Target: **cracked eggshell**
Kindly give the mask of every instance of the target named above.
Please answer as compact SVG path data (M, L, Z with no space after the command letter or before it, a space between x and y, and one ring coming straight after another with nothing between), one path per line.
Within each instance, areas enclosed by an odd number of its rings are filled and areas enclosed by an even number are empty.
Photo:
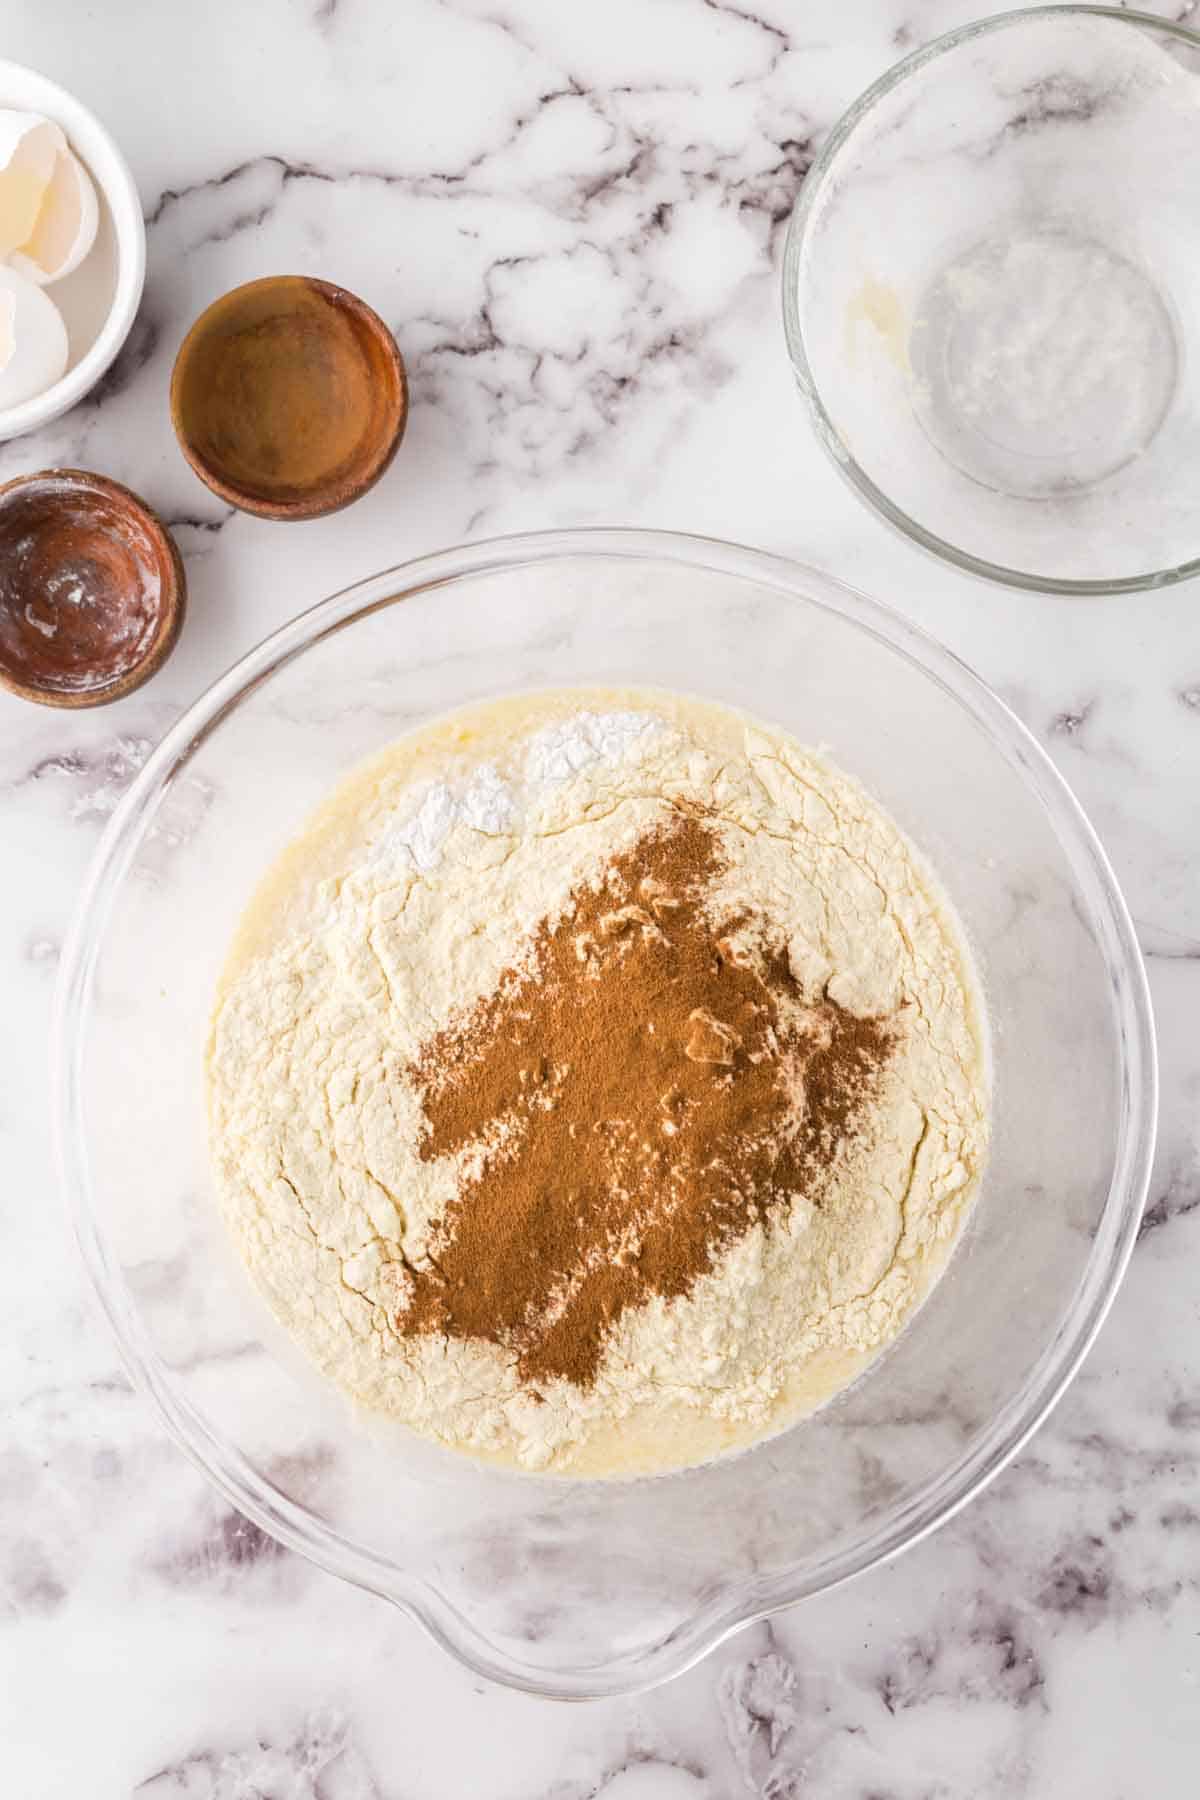
M107 371L129 334L143 289L146 245L142 200L117 140L96 115L69 91L34 70L0 56L0 173L15 143L34 124L50 121L49 138L56 157L62 148L75 155L89 178L97 199L98 225L94 242L78 268L43 290L67 326L70 355L65 372L46 391L13 404L0 404L0 444L46 425L78 403ZM8 254L0 249L0 260L7 261L13 250L25 252L37 218L15 235L10 221Z
M0 109L0 257L6 257L25 244L33 232L60 155L70 153L61 127L37 113Z
M7 409L41 394L57 383L66 370L69 352L68 335L62 316L49 296L15 269L0 265L0 409Z
M58 154L31 234L10 257L11 266L39 285L50 284L72 273L83 261L95 241L99 218L98 201L91 177L66 144Z

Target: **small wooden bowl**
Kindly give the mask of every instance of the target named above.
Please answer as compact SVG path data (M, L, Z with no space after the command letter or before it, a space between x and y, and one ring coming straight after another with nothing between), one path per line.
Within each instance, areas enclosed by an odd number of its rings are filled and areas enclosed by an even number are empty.
M59 708L85 708L109 703L135 690L161 667L177 640L186 607L186 575L174 541L154 512L126 487L101 475L74 469L56 469L20 477L0 487L0 685L23 698Z
M392 334L373 310L345 290L313 277L282 276L255 280L222 296L194 322L179 351L172 374L170 405L175 432L190 466L217 495L239 509L275 520L314 518L341 509L363 495L386 471L403 437L409 408L405 366Z

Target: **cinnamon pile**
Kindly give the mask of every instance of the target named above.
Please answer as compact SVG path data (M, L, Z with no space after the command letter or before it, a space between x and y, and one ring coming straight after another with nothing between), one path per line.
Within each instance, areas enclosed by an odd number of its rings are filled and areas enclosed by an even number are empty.
M819 1203L823 1175L874 1093L892 1043L887 1021L856 1018L829 1001L806 1007L766 923L742 915L713 927L703 901L723 863L719 840L700 815L684 811L609 864L598 887L578 890L565 917L541 931L529 959L468 1015L429 1043L415 1072L428 1126L421 1153L428 1160L469 1148L475 1153L425 1264L412 1269L411 1303L395 1320L397 1331L484 1339L508 1349L529 1384L562 1377L585 1388L594 1379L609 1329L624 1311L654 1296L682 1296L750 1226L802 1194Z

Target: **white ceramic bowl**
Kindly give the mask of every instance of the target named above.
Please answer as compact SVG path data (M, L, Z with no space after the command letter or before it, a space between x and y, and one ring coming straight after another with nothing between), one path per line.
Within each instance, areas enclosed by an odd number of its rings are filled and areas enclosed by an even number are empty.
M90 391L113 362L133 324L145 282L146 240L140 199L129 167L111 134L80 101L48 78L19 64L0 60L0 108L40 113L60 125L95 184L100 216L95 245L77 270L46 290L65 318L71 345L67 373L44 393L0 412L0 442L34 431L65 413Z

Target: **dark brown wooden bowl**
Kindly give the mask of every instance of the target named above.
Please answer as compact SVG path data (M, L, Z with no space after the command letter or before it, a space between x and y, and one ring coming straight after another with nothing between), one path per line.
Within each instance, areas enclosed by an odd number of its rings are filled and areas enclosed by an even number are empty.
M135 690L161 667L177 640L186 607L186 576L175 542L155 513L125 486L100 475L76 469L55 469L20 477L0 487L0 685L25 699L61 708L83 708L109 703Z
M311 518L337 511L362 496L387 469L404 434L409 404L405 366L392 334L373 310L348 291L313 277L283 276L255 280L222 296L194 322L179 351L172 374L170 405L175 432L190 466L214 492L236 508L278 521Z

